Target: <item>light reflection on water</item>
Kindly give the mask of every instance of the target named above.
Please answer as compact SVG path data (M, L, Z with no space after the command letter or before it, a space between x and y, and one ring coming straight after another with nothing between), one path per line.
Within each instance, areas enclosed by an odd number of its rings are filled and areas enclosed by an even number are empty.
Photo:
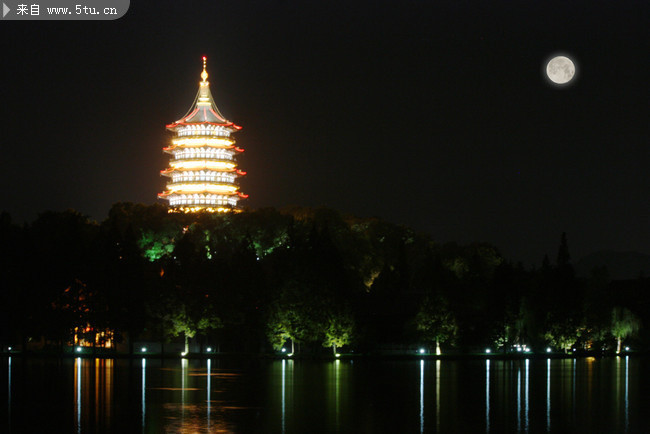
M577 432L650 432L650 426L638 407L650 399L650 391L641 385L639 373L650 368L650 358L624 356L615 358L494 360L474 360L352 361L341 360L321 361L292 360L231 362L222 369L220 360L120 360L81 358L61 360L35 360L4 357L7 405L5 418L0 413L0 432L28 432L32 422L28 402L47 401L53 407L42 417L69 432L141 431L146 432L209 432L220 431L307 432L311 426L322 432L354 431L358 432L399 431L440 432L477 431L492 432L556 432L570 430ZM45 396L44 378L52 378L52 396Z
M141 400L142 428L142 432L145 432L146 408L146 358L142 358L142 370L141 377L142 375Z
M546 390L546 431L550 433L551 409L551 361L550 357L547 361L547 366L546 377L547 381Z
M485 409L486 421L486 432L490 432L490 359L486 359L486 384L485 399L485 403L486 411Z
M440 409L441 411L441 405L440 407L441 399L440 395L441 377L441 372L442 360L436 360L436 378L435 382L436 386L436 431L440 433L441 414Z
M424 431L424 367L425 361L421 359L420 364L420 432L423 433Z
M7 416L7 420L8 430L11 431L11 406L12 384L11 386L12 378L12 357L8 357L8 395Z

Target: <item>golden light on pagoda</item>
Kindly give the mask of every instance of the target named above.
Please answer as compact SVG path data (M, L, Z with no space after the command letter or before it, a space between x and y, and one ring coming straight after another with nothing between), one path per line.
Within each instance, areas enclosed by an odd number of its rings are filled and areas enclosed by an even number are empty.
M169 201L170 212L230 212L238 210L238 201L249 196L240 193L236 180L240 176L246 175L237 166L236 155L244 151L234 145L233 134L242 128L227 120L219 111L210 92L207 69L207 59L204 55L199 90L192 106L186 115L179 120L167 125L167 129L176 135L171 146L163 148L164 152L172 155L168 169L162 170L160 174L169 178L166 191L158 194L159 198Z

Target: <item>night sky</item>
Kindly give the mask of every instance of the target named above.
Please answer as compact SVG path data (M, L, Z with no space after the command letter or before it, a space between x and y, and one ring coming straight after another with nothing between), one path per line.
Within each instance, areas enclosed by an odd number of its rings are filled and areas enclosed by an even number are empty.
M201 56L207 55L212 92L223 115L244 128L234 137L245 150L239 166L249 174L240 182L249 207L326 206L363 217L374 216L427 233L440 242L490 241L508 258L539 265L546 252L554 259L562 232L567 232L573 259L603 249L650 253L650 2L644 1L302 1L132 1L126 17L113 22L0 22L0 109L3 125L0 141L4 179L2 206L19 223L32 221L40 211L73 208L101 222L115 201L155 203L166 182L159 174L170 158L161 151L172 140L164 125L180 118L190 108L200 82ZM543 72L546 62L556 53L568 55L577 65L576 79L563 89L550 85Z

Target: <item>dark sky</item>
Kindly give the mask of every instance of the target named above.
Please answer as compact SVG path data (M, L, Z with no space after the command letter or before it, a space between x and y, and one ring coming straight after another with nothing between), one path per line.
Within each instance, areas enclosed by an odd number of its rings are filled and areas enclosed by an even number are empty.
M201 56L207 55L212 92L223 115L245 128L235 137L246 151L239 164L248 174L241 183L250 208L293 205L333 207L363 217L375 216L431 234L438 241L485 241L495 244L506 257L538 265L546 252L554 259L561 233L566 230L573 259L601 249L650 252L650 2L644 1L291 1L263 0L132 1L126 17L113 22L0 22L0 113L4 122L0 142L4 176L1 205L19 222L33 220L39 211L73 208L102 221L113 202L126 201L153 203L165 184L159 174L169 159L160 149L171 141L164 125L181 117L191 105L200 79ZM571 56L579 68L573 84L564 88L552 87L542 73L546 62L556 52Z

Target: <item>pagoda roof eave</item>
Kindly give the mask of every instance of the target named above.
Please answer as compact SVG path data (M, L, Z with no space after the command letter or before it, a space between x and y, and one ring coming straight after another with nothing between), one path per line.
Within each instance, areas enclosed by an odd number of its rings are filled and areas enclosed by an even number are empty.
M228 192L213 192L205 190L203 191L184 191L180 190L178 191L167 191L158 193L158 198L164 199L171 195L175 195L182 196L180 195L192 196L196 194L205 194L227 196L237 196L244 199L248 198L249 196L238 191Z
M201 169L193 168L189 169L185 168L168 168L160 171L160 175L164 176L168 176L174 172L182 172L202 170L211 170L215 172L230 173L234 173L239 176L244 176L248 173L235 168L229 169L218 170L212 169Z
M179 120L165 126L167 129L173 131L177 128L181 126L198 125L209 125L220 126L224 127L231 128L236 131L242 130L242 127L231 122L222 123L216 122L210 122L206 121L202 122L184 122L183 120Z

